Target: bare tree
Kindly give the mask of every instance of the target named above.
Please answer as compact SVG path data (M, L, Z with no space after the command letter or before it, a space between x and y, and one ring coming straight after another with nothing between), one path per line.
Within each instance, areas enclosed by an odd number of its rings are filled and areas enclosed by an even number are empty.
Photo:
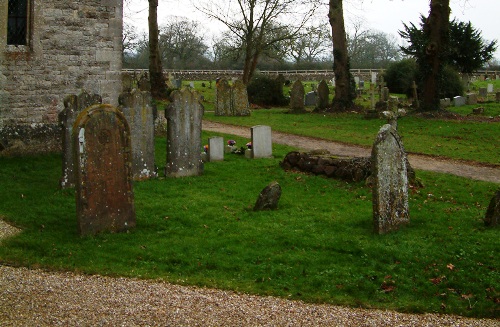
M333 67L335 79L335 94L332 103L331 111L344 111L354 107L354 100L355 96L354 91L354 85L352 85L351 80L350 69L344 20L343 13L343 4L342 0L329 0L329 20L332 30L332 37L334 60Z
M232 46L241 49L241 54L244 58L243 81L246 85L253 75L260 57L263 53L278 43L294 38L313 15L318 5L317 0L236 0L234 1L203 1L193 4L197 9L209 17L220 22L228 28L235 41Z
M149 15L148 19L149 35L149 68L151 88L151 94L153 98L160 99L166 96L166 83L163 75L163 71L159 48L159 35L157 15L158 0L148 0L149 4Z
M324 57L326 52L331 49L331 37L328 25L326 22L323 24L305 27L304 32L301 31L295 39L289 41L288 50L288 56L292 58L296 66L300 66L302 64L308 64L319 61Z

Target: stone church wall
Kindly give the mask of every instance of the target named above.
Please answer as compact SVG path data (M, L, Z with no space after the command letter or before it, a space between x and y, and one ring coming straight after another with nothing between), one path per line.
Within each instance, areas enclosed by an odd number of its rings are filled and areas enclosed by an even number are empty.
M63 99L70 94L78 94L83 90L101 95L104 103L116 105L121 88L122 48L122 28L123 6L122 0L91 0L77 1L55 0L30 0L28 46L7 45L7 16L8 0L0 0L0 154L15 152L25 148L27 152L41 152L57 150L60 144L59 139L58 114L64 107Z

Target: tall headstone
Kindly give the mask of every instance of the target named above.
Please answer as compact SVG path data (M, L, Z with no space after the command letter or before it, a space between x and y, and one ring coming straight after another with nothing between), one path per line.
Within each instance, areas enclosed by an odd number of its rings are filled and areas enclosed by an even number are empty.
M216 137L212 137L208 139L208 161L212 162L215 161L223 161L224 159L224 142L223 137L217 136Z
M246 86L241 80L237 80L233 83L232 90L232 96L231 111L234 116L249 116L250 114L248 95Z
M202 120L204 108L200 102L198 92L187 88L174 91L171 95L172 101L165 111L165 115L167 120L167 155L165 173L166 176L176 177L201 175L203 172L203 164L200 151L201 145Z
M371 72L371 84L376 84L377 82L377 72Z
M119 98L119 108L125 116L130 128L132 147L132 169L133 179L138 180L148 179L156 176L154 137L155 130L153 109L151 105L151 94L146 91L142 91L135 89L131 92L122 93Z
M75 183L74 152L73 148L72 133L74 123L79 114L86 108L92 105L102 103L102 98L97 94L91 95L83 90L79 95L69 95L64 100L64 109L59 114L59 122L63 129L62 138L62 176L60 180L60 184L61 188L73 187Z
M103 231L116 232L125 231L136 226L136 219L132 186L130 130L125 117L118 109L109 104L91 106L79 115L74 125L73 138L75 151L76 183L76 201L78 224L78 229L81 235L92 235Z
M215 116L232 116L231 107L232 98L231 93L231 88L227 80L222 78L217 81L216 86Z
M401 139L396 130L389 124L385 124L380 130L377 136L372 149L372 167L373 185L372 189L373 197L373 213L374 231L379 234L383 234L397 229L402 225L409 223L408 187L407 164L407 159Z
M303 112L305 111L304 106L304 100L305 92L304 87L301 81L299 80L298 80L293 83L290 93L290 108L292 112Z
M328 108L329 106L329 89L327 84L325 80L323 80L319 83L317 92L318 98L316 109L319 110L324 110Z
M272 138L271 127L263 125L259 125L251 127L252 151L252 158L267 158L272 156Z

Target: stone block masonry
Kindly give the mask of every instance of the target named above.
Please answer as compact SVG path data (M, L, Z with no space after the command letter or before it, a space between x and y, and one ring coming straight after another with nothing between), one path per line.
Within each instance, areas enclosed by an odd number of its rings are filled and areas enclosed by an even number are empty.
M27 45L7 45L7 15L0 16L0 140L5 151L17 144L17 148L29 148L36 143L46 144L46 149L37 147L38 151L45 150L49 151L61 145L57 140L54 145L49 145L58 135L52 135L42 141L29 138L41 134L39 130L46 131L50 125L53 130L57 125L57 114L64 109L63 98L69 94L78 94L83 90L101 95L104 103L118 105L118 97L121 90L121 50L123 5L121 0L87 0L81 1L45 0L33 0L29 15L30 27ZM8 0L0 0L0 12L7 12ZM24 131L16 134L10 133L14 129ZM5 152L0 149L0 155ZM10 149L10 154L16 149Z

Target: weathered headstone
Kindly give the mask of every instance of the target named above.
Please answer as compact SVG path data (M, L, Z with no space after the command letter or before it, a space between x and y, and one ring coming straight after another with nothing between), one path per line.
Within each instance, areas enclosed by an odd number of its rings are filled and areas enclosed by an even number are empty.
M445 109L451 106L451 99L449 98L443 98L445 99L440 99L440 107L441 109Z
M130 92L133 88L134 81L132 75L128 73L123 73L122 76L122 92Z
M254 211L271 210L277 209L280 197L282 192L281 187L276 181L273 181L262 190L258 197L253 209Z
M456 107L460 107L464 105L465 105L466 101L465 97L461 96L455 96L453 99L453 105Z
M384 102L389 100L389 91L388 87L383 87L382 92L382 97L380 101L384 101Z
M304 87L301 81L299 80L298 80L293 83L290 93L290 108L292 112L303 112L305 111L304 106L304 100L305 92Z
M74 125L73 138L75 151L76 183L76 201L78 224L78 229L81 235L92 235L103 231L116 232L124 231L136 226L136 219L132 183L131 160L131 144L128 124L123 114L116 108L109 104L91 106L79 115Z
M486 213L484 221L485 225L493 227L500 226L500 189L498 190L497 190L495 194L491 200Z
M496 92L496 102L500 102L500 91L498 92Z
M232 98L231 109L232 115L237 116L249 116L250 114L248 95L246 86L241 80L237 80L233 83L232 90Z
M184 87L183 89L174 91L171 95L172 101L165 111L165 115L167 119L167 155L165 173L166 176L176 177L201 175L203 172L203 164L200 151L201 143L202 119L204 109L199 100L199 96L197 92Z
M267 158L272 156L272 139L271 126L258 125L251 128L252 158Z
M408 189L407 162L406 154L400 137L397 132L390 124L385 124L380 130L375 141L372 149L373 203L373 213L374 231L379 234L383 234L399 228L399 226L409 223Z
M91 95L83 90L79 95L69 95L64 100L64 109L59 114L59 122L63 129L62 138L62 176L60 180L60 184L61 188L73 187L75 183L74 153L72 137L73 126L79 114L86 108L92 105L102 103L102 98L97 94Z
M212 162L215 161L223 161L224 159L224 142L223 137L217 136L216 137L212 137L208 139L209 144L208 145L208 161Z
M217 81L216 86L215 116L232 116L231 107L232 98L231 93L232 93L231 88L227 80L222 78Z
M327 84L325 80L323 80L319 83L317 93L318 98L316 108L318 110L324 110L328 108L329 106L329 89Z
M468 105L472 105L477 104L477 94L473 93L470 93L466 94L466 104Z
M151 105L151 96L149 92L134 89L130 94L130 92L122 93L119 98L119 108L126 118L130 128L132 147L132 171L133 179L140 180L156 177L154 135L155 131L153 109Z
M492 93L494 92L494 88L493 84L487 84L487 93Z
M141 91L145 91L150 92L151 90L151 84L149 79L147 76L147 74L144 74L140 79L138 83L138 87Z
M479 97L482 97L480 98L486 99L487 97L487 88L483 87L480 87L479 90Z
M316 106L317 102L317 96L315 91L310 91L312 92L308 92L305 96L305 106Z

